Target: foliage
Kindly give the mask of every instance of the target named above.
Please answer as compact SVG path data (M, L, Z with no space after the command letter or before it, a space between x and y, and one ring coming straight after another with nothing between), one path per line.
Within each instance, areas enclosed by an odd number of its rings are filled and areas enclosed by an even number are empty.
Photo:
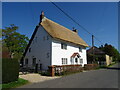
M26 35L21 35L21 34L17 32L18 26L16 26L13 24L11 24L10 27L5 27L5 29L2 29L2 39L3 43L2 41L3 46L6 46L7 47L9 51L11 56L13 56L13 58L20 58L24 51L24 50L26 47L29 40L28 37L24 36Z
M28 83L28 81L21 78L19 78L18 81L10 82L12 83L2 84L2 87L3 89L8 88L14 88Z
M19 62L15 59L2 59L2 83L7 83L11 82L16 81L18 80L19 72Z
M98 68L100 66L97 64L85 64L84 66L84 70L94 70Z
M109 45L106 43L103 47L103 45L98 48L100 49L106 53L108 55L113 57L113 61L117 61L120 60L120 54L119 51L114 47L115 46Z

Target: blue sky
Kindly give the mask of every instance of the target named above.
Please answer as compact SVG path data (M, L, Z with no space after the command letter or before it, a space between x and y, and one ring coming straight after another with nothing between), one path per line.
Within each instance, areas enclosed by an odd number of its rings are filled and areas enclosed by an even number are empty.
M81 25L85 27L89 32L93 34L100 40L104 43L106 43L111 44L117 48L118 48L118 9L117 2L56 2L56 4L60 7L67 13L72 17ZM80 27L73 22L66 16L60 11L52 4L48 2L7 2L3 2L2 5L2 26L3 28L10 25L10 24L14 24L18 26L19 27L18 32L21 32L19 33L24 34L30 38L34 30L36 25L38 25L39 21L39 17L41 13L41 11L43 11L45 12L45 16L50 19L70 29L72 29L74 26L78 31L78 33L83 40L85 40L91 47L91 35L90 35L87 33ZM98 42L95 38L95 46L100 46L101 44L102 43Z

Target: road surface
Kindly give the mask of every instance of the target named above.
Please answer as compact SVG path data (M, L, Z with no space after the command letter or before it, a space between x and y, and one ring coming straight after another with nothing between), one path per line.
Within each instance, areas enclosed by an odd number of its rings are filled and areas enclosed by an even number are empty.
M20 87L21 88L118 88L118 72L120 69L119 67L118 69L118 64L115 64L117 65L113 65L115 66L107 69L103 69L95 70L84 72L79 73L66 76L53 80L51 80L39 83L35 83L27 85Z

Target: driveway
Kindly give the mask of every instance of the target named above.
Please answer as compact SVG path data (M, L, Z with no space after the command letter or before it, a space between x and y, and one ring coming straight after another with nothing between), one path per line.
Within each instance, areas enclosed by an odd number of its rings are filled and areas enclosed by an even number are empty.
M26 75L22 74L24 75L20 74L19 77L24 79L27 80L32 83L36 83L45 81L54 79L59 78L61 77L56 77L44 76L40 76L42 75L35 73L37 74L33 73L28 73L30 74L24 74Z
M86 72L83 72L79 73L66 76L56 79L42 82L38 83L31 84L20 87L21 88L118 88L118 72L120 69L117 65L113 65L115 66L107 69L94 70Z

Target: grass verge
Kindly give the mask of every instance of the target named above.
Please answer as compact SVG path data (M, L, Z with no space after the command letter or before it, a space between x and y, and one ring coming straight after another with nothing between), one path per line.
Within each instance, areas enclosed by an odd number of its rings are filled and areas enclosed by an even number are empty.
M28 81L21 78L19 78L18 81L13 82L5 84L0 84L0 88L2 85L2 90L10 89L11 88L15 88L19 86L26 85L24 84L30 83Z

